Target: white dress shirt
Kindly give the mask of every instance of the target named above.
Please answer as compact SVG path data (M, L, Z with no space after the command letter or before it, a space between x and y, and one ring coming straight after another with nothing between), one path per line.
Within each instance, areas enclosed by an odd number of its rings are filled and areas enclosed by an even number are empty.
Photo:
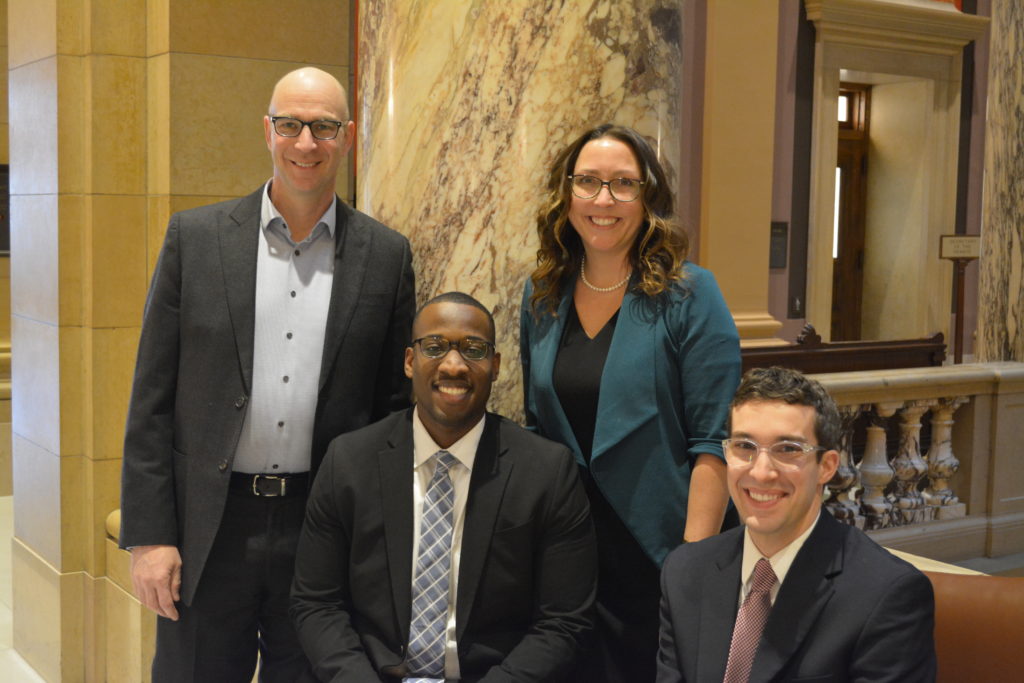
M311 450L327 318L334 274L336 197L307 238L297 245L291 238L290 230L269 198L269 182L263 192L257 259L252 384L246 415L232 467L234 472L275 474L307 472L310 468Z
M418 558L421 516L428 486L433 476L436 462L433 457L440 449L449 452L459 462L448 470L454 488L453 528L452 535L448 609L445 650L445 680L459 680L460 674L456 637L456 603L458 576L467 497L472 469L484 427L485 417L481 419L469 432L448 448L443 449L435 443L420 420L417 406L413 417L414 463L413 508L414 512L413 557L413 582Z
M776 582L770 592L770 601L773 606L782 584L796 556L820 519L820 512L808 529L786 546L781 549L768 559L777 578ZM754 543L750 536L749 528L744 529L744 544L741 574L741 588L739 596L739 604L741 607L752 586L754 566L763 556Z

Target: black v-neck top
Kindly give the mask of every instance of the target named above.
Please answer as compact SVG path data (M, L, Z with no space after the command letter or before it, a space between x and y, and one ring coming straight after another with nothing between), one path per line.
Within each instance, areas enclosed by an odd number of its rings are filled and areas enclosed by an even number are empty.
M553 386L586 461L590 461L596 422L601 377L613 336L619 312L615 313L593 339L587 336L578 317L574 302L569 310L553 371Z

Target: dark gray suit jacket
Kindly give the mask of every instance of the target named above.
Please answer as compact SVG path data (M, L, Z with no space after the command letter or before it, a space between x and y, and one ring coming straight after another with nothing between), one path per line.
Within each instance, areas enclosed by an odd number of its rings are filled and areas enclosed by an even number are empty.
M488 414L472 472L466 506L456 604L456 633L462 682L541 682L572 680L572 670L593 626L593 604L596 582L596 550L588 503L570 450L533 434L497 415ZM410 626L413 534L413 439L411 409L333 441L312 491L297 554L291 609L301 644L321 681L393 681L405 673L404 661Z
M249 196L175 214L170 221L147 299L127 423L122 476L122 547L158 544L178 545L182 555L182 600L190 604L222 517L234 457L251 388L253 364L256 270L262 187ZM338 200L334 277L328 313L311 455L314 474L332 437L360 427L408 404L409 397L402 362L414 311L414 286L409 243L404 237Z
M933 638L934 602L931 584L921 572L874 543L858 529L838 523L823 509L820 519L790 567L770 613L753 664L750 683L774 681L888 681L895 683L935 681L936 663ZM738 606L743 545L743 526L700 542L682 546L671 553L663 566L660 647L658 658L658 683L722 681Z

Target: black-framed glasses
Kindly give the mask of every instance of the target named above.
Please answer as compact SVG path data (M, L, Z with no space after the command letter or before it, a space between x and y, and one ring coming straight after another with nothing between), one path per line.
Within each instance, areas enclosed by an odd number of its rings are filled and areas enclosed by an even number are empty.
M311 121L303 121L294 117L280 116L271 116L270 119L277 134L283 137L297 137L301 134L303 127L308 126L314 138L321 140L332 140L336 138L344 122L322 119Z
M456 348L464 359L468 361L481 361L487 358L495 347L493 343L482 339L474 338L465 338L456 342L451 341L441 336L433 335L412 340L413 347L418 344L422 353L427 357L433 359L439 359L447 355L451 348Z
M744 467L752 464L760 451L764 450L777 468L784 470L795 470L800 468L805 461L805 457L808 453L829 450L825 448L795 441L780 441L768 446L763 446L750 439L738 438L730 438L722 441L727 463L737 467Z
M635 200L639 197L644 181L630 178L617 178L607 181L591 175L577 174L567 176L570 180L573 194L582 199L591 199L597 196L603 187L607 186L612 197L616 200L622 202L630 202Z

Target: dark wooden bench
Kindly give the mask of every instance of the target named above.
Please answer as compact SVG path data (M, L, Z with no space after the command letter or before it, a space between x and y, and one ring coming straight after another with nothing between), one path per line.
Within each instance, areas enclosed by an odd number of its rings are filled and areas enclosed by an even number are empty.
M821 373L940 366L946 355L943 333L939 333L927 338L900 340L823 342L812 325L807 323L795 343L782 346L743 348L742 353L743 371L756 367L767 367L775 365L793 368L805 373Z

